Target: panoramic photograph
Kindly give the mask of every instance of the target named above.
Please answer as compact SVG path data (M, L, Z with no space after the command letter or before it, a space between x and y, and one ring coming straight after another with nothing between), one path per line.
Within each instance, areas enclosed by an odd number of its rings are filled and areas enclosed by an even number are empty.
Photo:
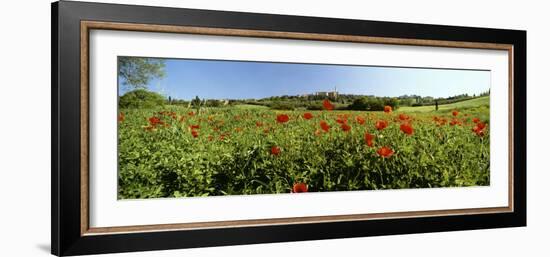
M364 190L411 189L490 186L490 99L491 71L410 67L393 67L326 64L287 63L229 60L209 60L118 56L118 65L118 199L138 199L265 194L284 194Z

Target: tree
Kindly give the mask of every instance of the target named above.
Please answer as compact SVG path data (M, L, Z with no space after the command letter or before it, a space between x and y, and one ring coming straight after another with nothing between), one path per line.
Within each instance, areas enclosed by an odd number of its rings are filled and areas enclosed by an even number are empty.
M393 98L385 97L383 99L383 104L386 105L391 106L393 110L397 110L399 106L399 102L397 98Z
M367 97L363 97L354 100L351 105L348 106L348 109L353 110L368 110L369 106L369 100Z
M413 98L401 98L403 99L399 99L399 105L404 106L411 106L413 103Z
M166 99L161 95L157 93L148 91L143 89L139 89L132 91L128 92L119 98L119 106L122 108L151 108L164 105Z
M348 107L349 110L356 110L379 111L383 111L385 106L387 105L391 106L394 110L398 108L398 102L399 102L397 98L382 97L362 97L354 100Z
M201 99L197 96L192 100L191 101L191 105L195 107L195 108L199 108L201 104Z
M118 75L124 79L123 82L124 85L130 86L135 89L146 88L149 81L155 78L163 78L165 75L165 63L163 59L150 58L138 57L118 57Z

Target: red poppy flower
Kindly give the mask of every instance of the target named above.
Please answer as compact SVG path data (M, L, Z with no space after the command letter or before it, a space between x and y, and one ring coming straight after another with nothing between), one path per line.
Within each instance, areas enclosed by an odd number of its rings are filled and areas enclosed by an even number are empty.
M165 115L170 117L174 119L176 119L176 113L174 112L165 112Z
M400 130L403 132L408 135L412 135L414 130L411 124L407 123L403 123L402 125L401 123Z
M149 118L149 122L152 124L156 124L161 122L160 119L160 118L154 116Z
M449 124L453 126L456 125L461 125L462 124L459 120L455 119L452 119L450 123Z
M393 150L387 147L384 147L380 148L377 152L380 156L384 158L388 158L392 156L394 154Z
M259 127L263 126L263 123L259 121L257 121L256 124L257 127Z
M301 193L308 192L308 185L304 183L295 183L292 188L292 193Z
M486 124L482 122L478 122L474 128L472 130L475 134L481 137L483 137L485 135L485 131L484 130L486 126Z
M342 117L338 117L336 121L337 123L341 124L345 124L347 123L347 119L346 119Z
M356 116L355 118L356 122L360 124L361 125L363 125L366 121L366 119L361 116Z
M453 117L454 116L458 116L459 112L455 110L455 111L452 112Z
M479 123L480 121L480 119L478 118L474 118L471 120L475 123Z
M377 130L381 130L385 129L388 125L388 122L384 120L380 120L375 123L375 128L376 126Z
M476 128L477 127L480 129L484 129L486 127L486 123L480 122L476 124Z
M320 122L320 125L323 131L328 132L330 128L330 127L327 122L323 120L323 121Z
M118 117L118 121L120 122L124 121L125 117L124 113L120 112L119 116Z
M345 124L341 124L341 127L344 132L347 132L351 130L351 126L347 125L349 124L343 123Z
M188 112L189 117L190 116L194 116L196 114L193 112Z
M408 115L404 114L400 114L399 117L400 120L403 121L409 120L410 117Z
M374 135L370 134L367 132L364 137L366 143L369 147L373 147L373 141L375 137Z
M176 113L172 111L168 112L170 111L161 111L159 112L158 113L158 114L167 116L171 116L171 117L176 115Z
M313 115L311 113L307 112L308 113L304 113L303 116L304 119L308 120L313 118Z
M334 105L327 99L326 98L323 102L323 106L325 110L329 110L329 111L334 109Z
M388 105L384 106L384 112L387 113L391 113L392 111L392 107L390 106L386 106Z
M471 130L477 135L481 137L485 136L484 135L484 130L479 128L480 127L475 126L477 127L475 127Z
M271 154L275 155L276 156L280 154L281 150L280 148L276 146L272 146L271 150Z
M277 115L277 122L281 123L285 123L289 121L289 116L285 114L281 114Z
M191 133L194 138L196 138L200 135L199 134L196 130L192 130Z
M151 126L156 127L158 125L165 125L165 123L160 120L161 119L155 116L149 118L149 122Z
M193 130L201 128L200 127L200 125L196 124L198 125L192 125L189 127Z

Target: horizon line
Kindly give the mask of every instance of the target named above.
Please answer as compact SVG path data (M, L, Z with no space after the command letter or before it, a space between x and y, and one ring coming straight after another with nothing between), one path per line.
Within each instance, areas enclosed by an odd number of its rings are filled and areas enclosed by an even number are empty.
M383 96L370 94L368 95L364 94L360 94L340 93L336 91L338 95L353 96L373 97L380 98L396 98L415 97L439 99L445 99L461 95L465 95L475 97L481 97L481 94L483 94L491 91L489 90L474 94L465 93L461 94L457 94L444 97L436 97L428 95L423 96L414 94L408 95L408 94L397 96ZM300 97L305 98L309 96L318 96L312 93L305 95L276 95L268 96L260 98L203 98L198 95L196 97L202 100L261 100L273 97ZM173 97L170 95L165 95L164 93L155 91L154 90L142 89L148 91L157 93L162 95L168 98L169 96L173 100L193 100L195 97L187 98L181 98ZM124 94L134 91L140 89L133 89L135 90L128 91ZM332 92L330 91L317 91L320 92ZM120 97L124 95L119 94L118 96ZM327 99L332 97L326 96Z

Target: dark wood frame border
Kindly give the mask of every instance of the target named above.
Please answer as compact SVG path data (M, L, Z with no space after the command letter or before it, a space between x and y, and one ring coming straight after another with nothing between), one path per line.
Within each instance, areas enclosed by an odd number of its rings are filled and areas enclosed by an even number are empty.
M526 32L522 31L489 29L305 17L121 5L74 2L58 2L52 4L52 254L67 255L225 245L395 234L518 226L526 225L525 134ZM279 38L391 44L508 50L509 54L510 79L509 156L509 207L351 215L196 223L100 228L89 228L88 223L88 38L90 29L128 30L135 31Z

